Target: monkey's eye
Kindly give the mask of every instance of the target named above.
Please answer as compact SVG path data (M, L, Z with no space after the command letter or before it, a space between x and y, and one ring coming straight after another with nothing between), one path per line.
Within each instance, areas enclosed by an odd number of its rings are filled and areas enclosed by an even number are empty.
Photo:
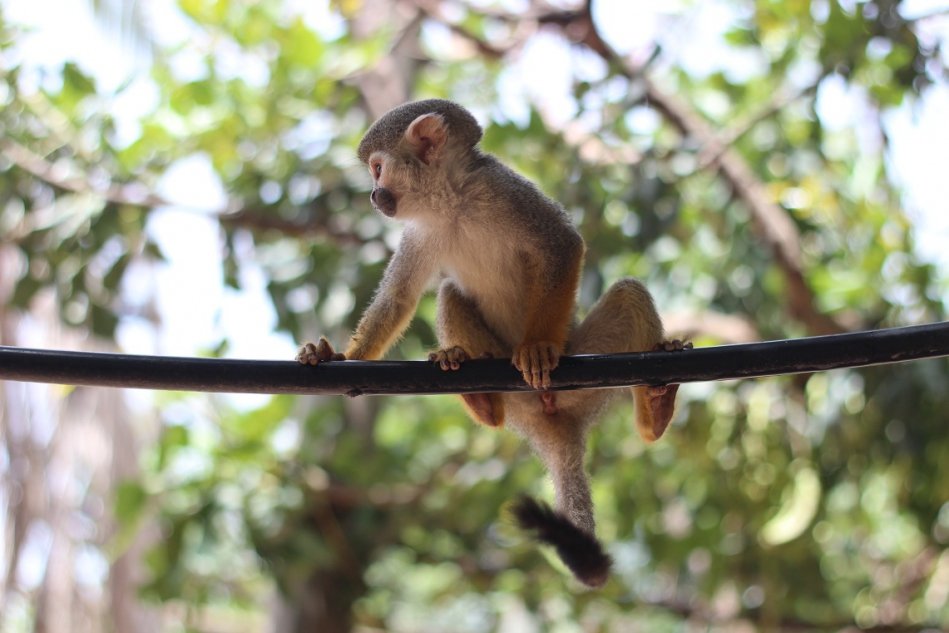
M382 162L375 162L370 166L372 174L376 178L380 178L382 171Z

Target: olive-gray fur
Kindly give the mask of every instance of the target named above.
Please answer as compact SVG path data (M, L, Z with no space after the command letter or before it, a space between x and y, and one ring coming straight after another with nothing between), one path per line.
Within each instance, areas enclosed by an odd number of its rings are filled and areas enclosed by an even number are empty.
M377 120L366 133L358 147L357 156L363 163L367 163L372 152L397 146L409 125L417 118L425 114L435 113L443 117L448 126L450 135L461 146L472 147L480 141L483 133L481 127L467 109L451 101L440 99L429 99L407 103L392 109Z

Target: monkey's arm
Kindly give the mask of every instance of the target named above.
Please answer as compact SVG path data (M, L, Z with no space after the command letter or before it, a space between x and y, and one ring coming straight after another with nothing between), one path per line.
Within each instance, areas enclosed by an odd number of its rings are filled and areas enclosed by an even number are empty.
M375 359L381 357L398 338L409 324L426 285L434 273L434 259L422 247L422 241L411 229L407 227L397 250L387 266L382 280L371 303L362 316L344 354L348 360Z
M564 241L555 245L543 245L547 249L555 248L556 252L542 252L543 259L538 268L530 272L536 277L528 292L524 341L514 349L512 361L524 378L532 387L545 389L550 386L549 373L559 364L559 356L563 353L573 316L583 257L584 246L579 234L570 233Z
M296 360L301 364L312 365L335 360L369 360L381 357L402 333L410 322L426 284L434 272L434 261L421 246L422 241L408 228L404 234L396 252L390 260L372 302L363 314L343 354L337 353L325 337L321 337L317 343L306 342L297 353Z

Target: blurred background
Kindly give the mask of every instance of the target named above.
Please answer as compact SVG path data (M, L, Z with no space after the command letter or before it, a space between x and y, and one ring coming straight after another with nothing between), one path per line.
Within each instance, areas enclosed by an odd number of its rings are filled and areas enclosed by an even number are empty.
M692 337L697 346L804 336L945 320L949 294L949 3L893 0L522 1L3 0L0 4L0 344L33 347L290 360L298 342L324 334L342 346L379 278L400 229L370 210L368 175L354 154L365 127L389 107L417 97L447 97L465 104L486 128L483 145L564 204L588 243L580 312L614 279L632 275L648 283L672 333ZM633 431L631 405L619 404L593 433L589 453L600 532L616 561L615 576L602 591L586 591L504 518L504 505L520 492L551 497L541 466L517 438L473 425L451 397L358 398L236 396L0 383L0 631L238 632L936 631L949 629L949 361L942 359L859 370L682 386L676 419L663 441L647 448ZM430 296L392 358L423 358L435 342Z

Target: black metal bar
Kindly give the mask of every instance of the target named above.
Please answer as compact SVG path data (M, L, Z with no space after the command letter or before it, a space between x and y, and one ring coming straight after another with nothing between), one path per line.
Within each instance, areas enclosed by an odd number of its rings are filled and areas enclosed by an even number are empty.
M77 385L215 392L315 394L424 394L530 390L507 359L471 360L456 372L442 372L427 361L336 361L309 368L290 361L269 361L143 356L30 349L0 346L0 379ZM726 380L900 362L949 355L949 322L924 325L824 336L703 348L683 351L562 357L559 367L552 374L553 390Z

